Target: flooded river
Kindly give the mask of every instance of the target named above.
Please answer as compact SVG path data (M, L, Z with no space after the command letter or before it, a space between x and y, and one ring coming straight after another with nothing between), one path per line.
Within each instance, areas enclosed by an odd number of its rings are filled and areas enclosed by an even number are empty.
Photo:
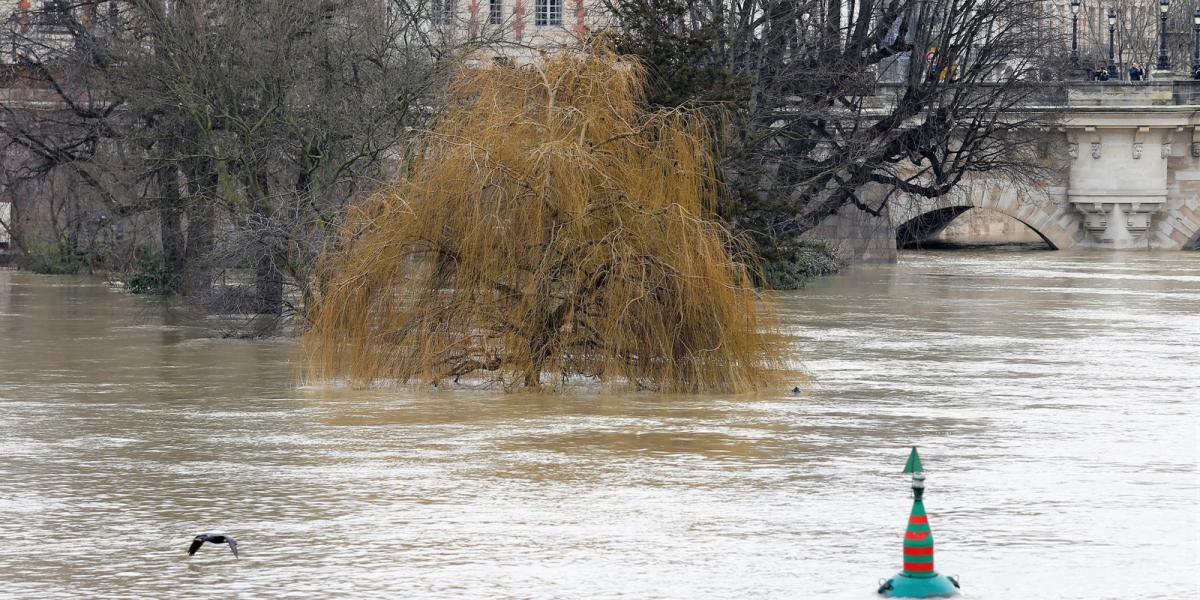
M895 266L856 268L781 298L800 360L815 379L809 390L742 397L583 393L567 397L489 392L365 391L295 386L290 342L213 339L176 307L112 291L102 281L0 273L0 598L177 598L200 594L237 598L490 598L657 599L873 598L877 581L898 571L911 494L901 470L911 445L922 447L939 572L960 575L968 597L982 599L1187 599L1200 595L1200 253L1069 254L1044 252L913 252ZM240 560L211 544L190 560L184 553L193 534L221 530L238 537Z

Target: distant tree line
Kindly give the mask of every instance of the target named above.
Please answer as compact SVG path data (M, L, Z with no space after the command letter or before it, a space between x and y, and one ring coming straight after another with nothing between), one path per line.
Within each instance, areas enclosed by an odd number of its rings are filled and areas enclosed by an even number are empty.
M1127 0L1123 2L1100 2L1096 0L1082 0L1079 12L1079 44L1082 69L1093 69L1107 63L1110 46L1108 12L1110 8L1115 10L1116 20L1113 26L1113 43L1114 59L1122 78L1128 78L1128 68L1137 63L1148 73L1154 69L1160 52L1161 34L1161 5L1159 0ZM1191 2L1176 0L1167 6L1167 47L1173 72L1190 73L1194 50L1193 16L1198 6ZM1060 14L1067 28L1071 27L1069 11Z
M327 231L338 223L342 206L373 191L402 161L411 134L433 115L444 79L447 48L426 26L425 6L398 0L279 1L203 0L50 0L40 10L8 24L6 51L14 55L7 85L36 91L0 103L0 147L4 160L3 182L11 195L54 184L64 188L43 201L72 204L62 222L55 239L15 240L31 249L45 245L62 257L72 256L124 272L135 289L182 294L216 311L281 315L306 294L309 272ZM62 206L37 207L58 221ZM225 273L241 274L231 280L216 281ZM157 235L145 236L146 227L157 227Z

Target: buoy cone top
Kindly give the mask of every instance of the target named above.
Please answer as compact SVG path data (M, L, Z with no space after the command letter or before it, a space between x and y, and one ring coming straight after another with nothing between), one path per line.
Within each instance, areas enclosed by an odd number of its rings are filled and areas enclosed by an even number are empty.
M905 467L902 472L903 474L912 473L921 473L923 470L918 452L916 447L913 447L910 454Z

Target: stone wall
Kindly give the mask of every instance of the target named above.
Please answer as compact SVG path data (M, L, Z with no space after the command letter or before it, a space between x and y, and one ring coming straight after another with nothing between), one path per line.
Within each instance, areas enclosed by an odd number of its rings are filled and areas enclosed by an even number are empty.
M1180 149L1169 160L1167 188L1167 201L1163 212L1155 216L1151 223L1152 248L1182 248L1192 250L1200 249L1200 142L1196 142L1191 130L1185 129L1176 134L1175 147Z
M886 206L880 216L874 216L851 205L844 207L836 214L824 220L815 228L805 234L804 238L825 242L832 246L841 260L848 263L880 263L895 262L898 256L895 230ZM874 196L881 198L882 189L866 191L863 196ZM868 205L877 205L869 200Z

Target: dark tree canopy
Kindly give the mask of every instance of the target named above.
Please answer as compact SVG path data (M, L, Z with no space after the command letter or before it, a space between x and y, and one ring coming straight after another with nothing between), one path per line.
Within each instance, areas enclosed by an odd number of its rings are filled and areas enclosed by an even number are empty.
M616 17L618 49L641 57L651 74L651 101L665 105L721 103L730 119L723 138L723 172L731 193L721 208L737 229L752 234L763 248L794 238L850 204L875 215L894 193L933 197L947 193L965 177L982 174L1021 180L1039 169L1034 136L1054 119L1054 112L1023 110L1056 95L1054 80L1066 55L1056 29L1047 27L1043 0L745 0L631 0L607 4Z

